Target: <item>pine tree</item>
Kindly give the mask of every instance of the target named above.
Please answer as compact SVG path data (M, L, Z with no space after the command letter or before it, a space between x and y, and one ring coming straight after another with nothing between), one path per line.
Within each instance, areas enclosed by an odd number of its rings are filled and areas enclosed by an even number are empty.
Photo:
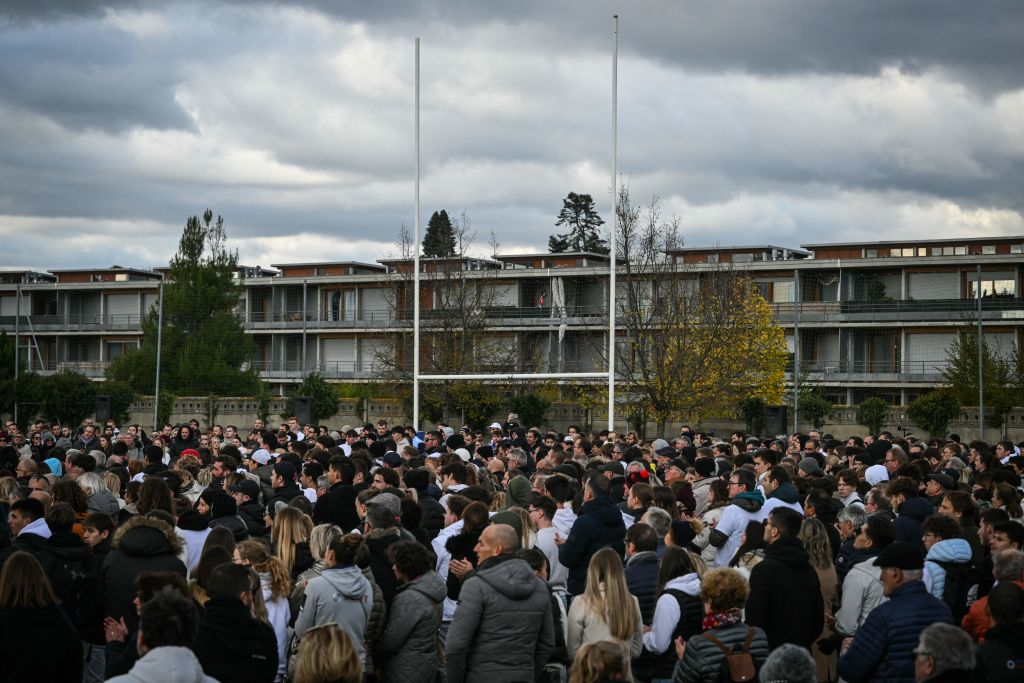
M600 236L598 229L604 222L596 211L591 195L569 192L563 202L563 206L556 221L555 226L568 226L568 232L549 236L549 249L550 253L575 252L589 252L605 254L609 252L607 241Z
M429 220L422 244L423 248L423 255L427 257L449 257L455 255L456 249L455 231L446 210L434 211Z

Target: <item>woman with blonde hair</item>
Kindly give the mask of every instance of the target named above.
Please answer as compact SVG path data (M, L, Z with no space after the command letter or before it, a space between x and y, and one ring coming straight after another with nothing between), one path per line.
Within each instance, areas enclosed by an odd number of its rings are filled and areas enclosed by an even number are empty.
M298 509L289 506L279 510L275 516L271 532L271 543L275 557L281 561L292 580L313 565L313 559L310 553L309 542L310 533L312 529L312 520Z
M630 593L625 578L622 560L614 550L606 547L594 554L588 568L586 587L583 593L572 602L568 617L567 653L573 658L578 650L584 644L608 640L616 641L629 648L629 657L638 657L642 649L642 618L637 598Z
M568 683L601 683L612 680L631 681L632 677L630 666L630 657L622 644L614 641L600 641L583 645L577 652L572 667Z
M360 659L352 639L336 624L332 623L310 629L300 641L292 679L293 683L363 683L363 671Z
M291 582L289 575L281 561L270 553L269 549L262 541L250 539L237 544L234 551L233 563L252 567L259 576L262 589L262 595L266 606L268 622L274 630L277 638L279 662L279 678L283 676L286 668L287 661L285 656L288 636L288 626L290 619L290 606L288 600Z
M296 579L290 600L292 614L298 614L305 597L305 588L309 581L321 575L325 568L325 558L326 552L335 538L341 538L344 534L340 527L330 524L321 524L314 527L310 533L309 542L310 553L314 564L308 569L302 572Z
M837 608L838 580L832 557L831 546L825 526L818 518L807 518L802 523L798 537L809 557L811 565L817 573L824 607L825 614L834 614ZM812 650L817 669L817 682L837 680L837 655L835 651L827 655L820 650L817 642L832 635L827 625L823 629Z

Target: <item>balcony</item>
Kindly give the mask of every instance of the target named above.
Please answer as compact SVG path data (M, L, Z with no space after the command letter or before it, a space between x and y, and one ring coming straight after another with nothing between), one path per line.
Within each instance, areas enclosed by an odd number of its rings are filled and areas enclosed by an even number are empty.
M380 374L364 368L355 361L308 361L304 367L302 361L252 361L249 366L258 372L261 378L267 380L297 380L315 372L328 379L370 379L379 378Z
M824 361L802 362L800 366L800 377L802 381L810 380L831 383L883 383L914 382L934 384L942 383L945 363L941 361L905 361L901 362L883 361L837 361ZM792 364L787 367L787 377L792 380L793 368Z
M23 334L32 331L39 333L105 331L124 331L141 333L141 316L137 314L125 314L110 313L102 315L97 314L47 315L20 315L20 330ZM16 315L0 316L0 329L10 332L16 328Z
M49 375L64 371L76 372L92 379L104 379L106 369L110 366L110 361L60 361L46 360L41 367L39 361L35 359L21 369L25 372L35 372L42 375Z
M415 312L411 309L387 309L364 310L358 313L341 314L338 319L329 319L322 311L319 316L314 312L291 311L275 312L251 312L249 326L254 329L312 329L317 330L354 328L409 327ZM594 323L605 318L607 311L602 307L580 306L564 306L565 318L556 317L552 306L504 306L480 308L479 315L496 325L550 325L560 323L564 318L571 324ZM420 318L424 326L450 316L451 311L420 308Z
M798 311L800 322L886 322L939 321L959 323L963 319L976 319L978 304L977 299L941 299L934 300L849 301L839 302L824 302L776 303L772 304L777 319L783 323L794 323ZM1024 320L1024 298L996 297L981 299L983 321L1009 320L1014 321Z

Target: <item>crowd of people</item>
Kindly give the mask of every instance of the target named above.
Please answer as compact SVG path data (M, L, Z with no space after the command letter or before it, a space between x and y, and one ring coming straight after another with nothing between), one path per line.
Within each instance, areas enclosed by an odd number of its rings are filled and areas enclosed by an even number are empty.
M74 428L38 422L23 431L11 421L0 434L0 679L7 681L166 681L463 683L627 681L809 683L1016 681L1024 679L1024 458L1015 444L874 435L838 440L820 431L761 439L736 432L724 438L685 427L671 441L569 427L566 434L519 426L513 417L480 430L442 425L424 433L381 421L335 431L290 419L275 430L257 419L250 430L193 422L156 431L87 422Z

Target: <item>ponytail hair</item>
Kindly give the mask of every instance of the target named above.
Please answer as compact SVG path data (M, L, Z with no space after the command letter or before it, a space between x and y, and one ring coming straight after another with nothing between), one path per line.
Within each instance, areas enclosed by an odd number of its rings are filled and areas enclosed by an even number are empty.
M237 544L236 550L241 558L259 574L269 574L270 582L271 600L289 596L291 588L291 580L289 574L281 560L271 554L267 546L261 541L250 539Z

